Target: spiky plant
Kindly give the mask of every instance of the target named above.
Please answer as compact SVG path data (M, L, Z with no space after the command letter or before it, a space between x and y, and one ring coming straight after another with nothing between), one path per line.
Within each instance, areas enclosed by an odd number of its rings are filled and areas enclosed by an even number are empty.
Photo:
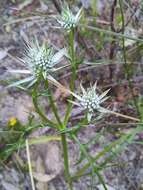
M78 11L76 15L75 16L69 8L68 5L66 5L62 8L62 12L60 16L60 18L59 16L57 20L61 26L62 27L67 30L69 31L73 28L75 28L78 24L80 20L82 11L82 8Z
M101 106L103 102L104 102L110 97L106 96L110 89L106 90L106 91L99 95L97 92L97 83L94 84L94 85L86 90L84 88L81 84L80 86L81 86L82 93L83 94L79 95L72 93L74 97L75 96L78 101L73 101L73 105L74 104L83 108L83 110L86 110L87 114L88 121L90 121L93 115L98 112L99 113L106 113L107 111L107 109L106 109Z
M48 44L43 44L41 47L36 39L36 42L29 45L30 44L26 44L25 52L24 54L24 58L20 59L24 64L26 66L27 70L9 70L10 72L15 73L27 74L31 76L30 77L25 78L10 85L11 86L15 86L20 85L24 83L30 82L31 83L27 86L32 86L37 80L40 76L44 78L45 80L49 75L50 77L53 73L54 72L64 67L60 67L56 68L55 66L60 63L60 62L62 59L66 54L66 49L64 48L55 53L53 48L47 45Z

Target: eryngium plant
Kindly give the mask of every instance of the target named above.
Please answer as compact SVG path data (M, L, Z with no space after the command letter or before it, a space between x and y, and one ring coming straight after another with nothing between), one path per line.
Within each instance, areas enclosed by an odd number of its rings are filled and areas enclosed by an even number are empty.
M44 45L40 46L37 40L36 41L36 42L29 45L30 44L26 44L26 47L23 59L20 59L25 65L27 69L28 70L10 70L10 72L19 73L21 73L31 75L30 77L23 79L9 86L13 86L22 84L28 82L30 82L29 86L32 86L37 80L41 75L45 80L49 75L50 77L53 73L54 72L64 67L60 67L56 68L55 66L60 63L60 62L66 54L66 52L65 48L62 49L55 53L54 49L46 44L42 44Z
M82 11L82 8L78 11L76 15L73 14L69 8L68 5L66 5L62 8L62 12L61 15L57 20L63 28L69 31L73 28L75 28L78 24L80 20Z
M106 91L99 95L97 92L96 87L97 89L97 83L94 84L94 85L86 90L84 89L82 85L81 86L82 93L81 95L73 94L77 99L79 101L75 102L72 103L81 107L85 110L86 110L87 114L87 118L89 122L90 121L93 115L98 112L99 113L105 113L109 111L107 109L102 107L101 104L107 100L110 97L106 96L110 89L106 90Z

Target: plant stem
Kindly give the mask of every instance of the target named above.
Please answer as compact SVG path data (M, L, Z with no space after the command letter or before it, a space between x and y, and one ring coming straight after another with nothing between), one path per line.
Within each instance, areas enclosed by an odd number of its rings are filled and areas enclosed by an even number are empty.
M57 121L59 125L59 129L63 128L63 125L58 114L57 108L54 102L52 94L50 90L49 91L49 87L48 80L45 80L45 85L48 91L48 96L50 104L51 107Z
M37 89L39 84L39 82L37 82L34 87L32 94L32 98L33 104L35 108L36 113L37 112L44 122L48 123L50 126L55 127L56 125L56 124L49 120L46 116L41 110L39 107L37 97L38 97L37 93Z
M69 169L69 164L68 153L68 149L66 137L66 134L62 133L61 136L62 143L63 149L64 164L64 170L66 179L69 186L69 190L73 190L72 182Z
M74 41L74 37L75 31L74 33L74 28L70 31L69 38L69 46L70 44L69 52L71 60L72 74L70 82L70 89L73 93L75 85L76 73L76 63L75 56ZM64 125L66 126L68 122L71 112L72 108L72 104L73 103L69 102L66 112L64 121ZM71 101L73 98L73 96L71 96L70 99Z
M98 176L99 180L103 186L104 190L108 190L106 186L103 178L100 174L97 168L97 166L95 166L95 162L93 161L91 156L90 156L86 150L86 148L82 145L84 144L81 144L78 138L77 138L74 134L70 136L74 139L74 140L79 146L81 151L87 159L90 164L92 170L91 174L92 172L92 176L93 178L95 172L97 176Z
M70 90L73 92L74 91L76 75L76 67L75 56L74 41L74 37L75 31L74 33L74 28L70 31L69 38L69 53L71 60L70 59L71 63L72 71L72 76L70 82ZM69 166L68 151L66 136L66 134L61 134L63 149L64 158L64 162L65 174L67 182L68 182L69 188L71 190L73 189L72 182L69 170ZM64 128L66 128L71 112L72 108L72 104L73 103L69 102L65 115L64 122ZM70 100L74 99L73 98L72 94L70 97Z
M141 116L137 100L135 96L134 97L133 86L130 79L130 68L131 64L130 66L127 62L126 54L125 39L126 38L122 37L122 46L123 50L124 66L126 74L126 77L128 81L128 86L129 84L130 91L132 95L134 104L136 108L137 112L140 118L140 116ZM119 4L121 13L122 25L122 35L124 35L125 29L125 22L123 10L122 0L119 0Z
M68 151L68 147L67 143L66 134L61 134L61 138L63 150L64 163L64 167L65 175L67 182L69 186L69 190L70 190L74 189L72 187L72 183L69 170L69 166ZM58 124L58 129L60 130L66 127L67 126L63 125L63 123L62 123L58 114L57 107L55 105L52 95L51 91L48 89L49 97L49 101L54 114L57 120ZM48 88L48 80L45 81L45 86Z

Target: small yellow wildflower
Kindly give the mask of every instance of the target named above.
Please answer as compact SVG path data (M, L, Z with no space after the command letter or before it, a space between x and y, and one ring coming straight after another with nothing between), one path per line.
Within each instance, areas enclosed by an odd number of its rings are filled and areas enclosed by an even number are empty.
M17 123L17 119L15 117L11 117L9 121L9 126L12 127L16 125Z

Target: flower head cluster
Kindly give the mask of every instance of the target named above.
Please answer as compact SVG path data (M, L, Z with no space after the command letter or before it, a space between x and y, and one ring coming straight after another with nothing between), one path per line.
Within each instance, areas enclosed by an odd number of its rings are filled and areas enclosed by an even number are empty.
M66 51L64 48L55 53L53 48L48 46L49 45L43 44L41 47L39 44L37 40L36 41L36 42L29 45L26 45L25 55L23 59L20 60L24 63L28 70L16 70L11 72L18 73L29 74L33 75L29 77L21 80L22 81L16 82L16 84L20 84L24 83L31 82L32 86L35 83L40 76L43 76L45 80L48 76L49 76L54 72L62 68L62 67L55 68L55 64L56 65L62 60L63 56L66 56Z
M109 90L107 90L100 95L98 94L96 90L96 86L97 86L95 82L95 85L87 89L87 91L84 89L82 85L81 86L82 94L81 96L77 95L74 96L78 99L78 102L72 102L75 104L81 107L85 110L87 111L88 120L90 121L95 111L96 112L104 113L108 111L100 105L104 102L104 101L108 99L108 97L106 96Z
M47 75L50 74L56 70L54 66L60 62L63 57L65 53L65 49L60 50L59 52L55 53L54 52L53 48L48 46L47 44L44 44L41 46L40 47L37 41L35 44L33 44L26 49L26 52L24 60L25 63L29 65L28 66L32 73L37 77L41 74L46 78Z
M63 7L61 15L57 20L60 24L61 26L62 27L67 30L71 30L71 29L76 27L79 22L80 18L81 18L82 8L80 9L76 15L73 15L73 14L67 5Z

